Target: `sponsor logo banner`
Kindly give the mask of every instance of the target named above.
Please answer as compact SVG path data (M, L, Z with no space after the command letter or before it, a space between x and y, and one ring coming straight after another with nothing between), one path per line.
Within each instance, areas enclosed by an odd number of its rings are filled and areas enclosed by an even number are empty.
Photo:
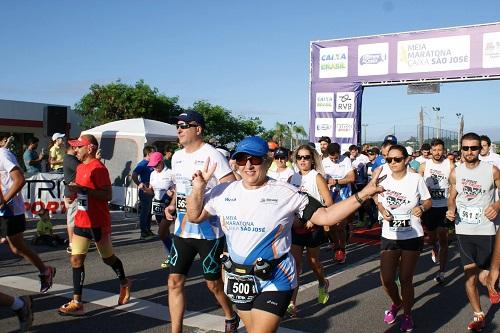
M338 138L352 138L354 134L354 118L336 118L335 121L335 137Z
M64 187L63 178L62 174L40 173L26 179L26 183L22 190L23 199L24 197L25 213L26 217L34 217L43 208L47 209L53 218L65 218L66 210L64 204L64 197L63 193Z
M336 47L324 48L320 49L319 68L319 78L328 78L343 77L347 77L348 73L348 46L342 46Z
M355 93L353 92L337 92L336 95L336 112L352 112L354 111L355 103Z
M495 32L493 33L485 33L483 36L483 49L482 68L493 68L500 67L500 32Z
M425 39L402 41L398 41L397 73L412 73L457 70L470 69L470 35L464 35L458 36Z
M333 135L333 118L316 118L315 121L315 137L319 137L323 136L332 137Z
M319 92L317 93L316 94L316 112L333 112L334 110L334 93L329 93Z
M383 75L388 74L388 51L389 43L377 43L375 44L360 44L358 47L358 76Z

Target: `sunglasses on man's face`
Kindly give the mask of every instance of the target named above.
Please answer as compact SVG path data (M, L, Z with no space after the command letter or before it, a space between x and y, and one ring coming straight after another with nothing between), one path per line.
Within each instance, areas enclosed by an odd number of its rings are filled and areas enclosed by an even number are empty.
M473 151L477 151L481 149L481 146L462 146L461 149L463 151L469 151L469 150Z
M253 165L260 165L262 164L264 159L261 157L254 156L243 154L237 157L235 161L238 166L245 166L247 163L247 161L250 161L250 164Z
M182 123L180 124L176 124L176 128L179 129L179 128L183 129L187 129L191 127L196 127L200 125L196 124Z
M298 160L311 160L311 155L297 155L296 158Z
M389 157L385 158L385 159L388 164L389 164L393 162L393 161L397 163L401 163L406 158L402 157Z

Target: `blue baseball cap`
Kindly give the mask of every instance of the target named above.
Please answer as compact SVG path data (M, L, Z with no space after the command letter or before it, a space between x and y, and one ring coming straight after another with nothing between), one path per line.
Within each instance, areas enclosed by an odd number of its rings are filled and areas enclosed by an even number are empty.
M384 143L386 142L390 142L394 144L397 144L397 138L393 135L387 135L384 139Z
M178 115L176 118L179 121L183 121L187 123L191 122L195 122L199 125L204 128L205 126L205 121L203 115L195 111L188 111Z
M269 150L267 142L261 138L257 136L249 136L239 142L237 146L235 151L232 156L232 159L234 159L240 154L244 153L253 156L261 157L266 156Z

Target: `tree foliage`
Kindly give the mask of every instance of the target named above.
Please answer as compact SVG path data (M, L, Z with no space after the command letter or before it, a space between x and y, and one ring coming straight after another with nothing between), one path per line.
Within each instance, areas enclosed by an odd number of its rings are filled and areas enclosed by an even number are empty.
M177 103L179 97L168 97L159 93L157 88L152 88L141 80L133 86L118 81L103 85L95 84L91 85L89 93L85 94L75 106L75 111L82 117L82 121L81 125L82 129L86 129L101 125L110 122L118 120L134 118L144 118L156 120L165 121L182 112L182 108Z
M207 141L212 139L222 145L226 145L232 143L236 143L245 137L251 135L258 135L265 131L259 118L247 118L240 116L234 116L230 110L228 110L221 106L213 105L206 101L201 100L194 103L190 110L198 112L204 116L206 125L204 136Z

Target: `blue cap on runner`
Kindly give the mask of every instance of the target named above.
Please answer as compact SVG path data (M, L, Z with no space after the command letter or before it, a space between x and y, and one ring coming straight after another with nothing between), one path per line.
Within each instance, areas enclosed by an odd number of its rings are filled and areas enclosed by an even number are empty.
M268 152L269 148L267 142L261 138L257 136L250 136L242 140L237 146L235 151L232 156L232 159L235 159L238 154L245 153L254 156L260 157L265 156Z

